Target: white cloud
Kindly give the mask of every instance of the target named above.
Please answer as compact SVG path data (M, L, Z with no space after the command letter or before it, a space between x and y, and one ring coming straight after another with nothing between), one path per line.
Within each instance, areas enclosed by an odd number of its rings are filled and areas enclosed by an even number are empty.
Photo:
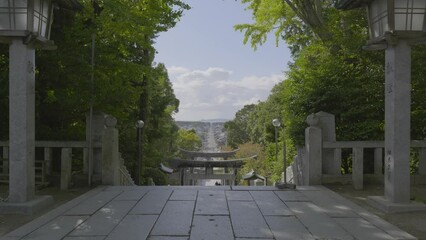
M255 103L265 100L268 96L272 87L283 79L283 75L275 74L268 76L249 76L238 79L232 79L233 72L229 70L221 68L213 67L203 70L196 69L194 70L182 67L173 66L168 69L170 79L177 97L180 101L179 113L174 117L178 120L191 120L214 119L221 118L228 119L232 119L237 111L241 109L244 105Z
M177 75L184 73L190 70L183 67L179 67L173 66L168 68L167 67L168 73L170 76Z

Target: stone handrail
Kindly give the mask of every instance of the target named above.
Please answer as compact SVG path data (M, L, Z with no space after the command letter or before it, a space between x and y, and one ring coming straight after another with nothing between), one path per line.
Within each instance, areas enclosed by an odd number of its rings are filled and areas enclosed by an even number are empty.
M337 163L341 163L341 149L352 149L352 171L351 180L355 189L363 189L364 174L363 169L364 149L369 148L374 148L374 175L378 179L383 179L383 157L384 141L342 141L330 142L324 141L321 148L334 150L334 157L333 162ZM419 175L426 175L426 140L411 140L411 148L417 149L419 156L419 169L418 171ZM347 180L343 175L335 173L336 174L323 174L323 181L334 181L340 178L344 178Z
M36 182L40 184L38 179L42 179L41 183L46 184L47 175L52 175L52 148L61 148L60 162L61 160L61 190L67 190L71 182L71 177L72 161L74 154L72 149L83 149L83 154L81 157L83 160L83 172L87 174L88 170L89 143L86 141L35 141L35 148L44 148L44 158L35 160L36 163L41 164L41 169L36 175ZM9 174L9 164L8 160L9 156L9 141L0 141L0 148L3 148L1 159L2 159L0 169L0 182L8 182ZM114 184L127 185L135 185L129 173L125 167L122 160L121 163L117 170L119 181L121 182ZM102 148L102 142L94 142L92 146L96 149Z
M386 176L404 176L404 179L411 178L411 183L418 184L426 184L426 139L420 140L413 140L409 143L412 152L416 152L419 160L418 167L415 174L410 174L407 168L410 156L407 153L406 159L398 159L404 163L404 168L392 167L394 153L385 151L385 141L336 141L336 127L334 115L324 112L318 112L309 115L306 120L308 126L305 130L305 142L304 146L299 146L297 155L292 166L293 170L294 182L300 185L319 185L325 183L339 182L344 183L352 182L355 189L363 189L364 177L377 181L384 182ZM366 148L369 152L373 149L374 167L374 174L364 173L364 154ZM342 174L342 153L348 154L351 150L352 172L348 174ZM404 151L408 150L408 146L404 146ZM407 181L403 184L410 184Z
M44 185L48 183L46 180L48 178L45 176L52 174L52 148L61 148L61 153L60 157L61 165L61 173L60 186L61 190L67 190L69 187L71 182L72 160L73 155L72 150L78 148L84 149L82 158L84 163L88 162L87 161L87 152L88 145L86 141L35 141L35 148L44 148L44 155L43 159L35 159L35 162L41 165L35 169L39 172L34 176L37 178L36 183ZM8 151L9 141L0 141L0 145L3 149L3 155L1 156L4 160L9 158L9 149ZM8 180L9 170L9 161L3 161L2 166L2 173ZM84 168L87 168L87 164L85 164Z
M323 142L323 148L384 148L384 141L337 141L335 142ZM411 143L411 147L414 148L426 148L426 140L412 140Z
M384 141L338 141L334 142L323 142L323 143L322 147L325 148L333 149L334 148L383 148L384 146Z
M124 165L122 165L119 170L120 170L120 185L123 186L135 186L135 184L132 178L131 178L130 174L127 169Z
M84 141L35 141L35 147L40 147L59 148L88 148L88 142ZM0 147L5 147L9 146L9 142L7 141L0 141ZM100 148L102 144L94 142L94 147L96 147Z

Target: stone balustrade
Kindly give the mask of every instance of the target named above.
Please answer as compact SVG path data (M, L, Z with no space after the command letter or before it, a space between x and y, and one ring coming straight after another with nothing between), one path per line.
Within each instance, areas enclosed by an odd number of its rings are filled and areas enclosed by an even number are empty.
M322 142L322 149L331 149L334 153L332 161L340 165L342 160L342 149L350 149L352 153L352 174L322 174L322 183L333 182L346 182L351 181L355 189L363 189L364 177L366 177L383 183L383 168L384 158L383 160L384 141L340 141L336 142ZM422 184L426 183L426 140L412 140L411 145L412 151L418 153L419 162L416 174L412 175L411 182L413 184ZM374 153L373 162L374 160L374 169L372 174L368 174L364 173L364 169L365 149L373 149Z
M366 178L373 180L383 182L385 169L391 167L386 165L384 157L384 141L336 141L334 116L324 112L308 115L307 122L310 126L305 129L305 146L299 147L298 153L292 166L293 168L294 182L299 185L317 185L336 182L347 183L351 182L355 189L362 189ZM418 157L419 161L418 167L416 173L412 175L410 180L411 184L426 184L426 140L412 140L411 145L412 153ZM342 154L344 150L347 155L349 153L352 159L351 174L342 174ZM365 167L364 164L368 164L373 171L368 173L364 172ZM374 163L370 164L366 159L373 159ZM367 151L375 156L367 157Z
M118 131L115 127L117 120L112 116L101 113L94 116L93 146L92 159L89 161L89 141L35 141L35 185L47 185L58 179L54 176L60 176L60 182L58 184L62 190L67 190L70 186L73 171L81 173L82 180L86 180L88 185L90 180L90 185L135 185L124 165L119 152L118 135ZM0 182L4 183L9 182L9 177L12 173L9 172L9 143L6 141L0 141ZM78 162L78 165L73 166L73 162Z
M60 186L61 190L67 190L69 187L71 182L72 164L73 159L80 159L83 163L83 172L87 173L87 165L88 153L87 142L83 141L35 141L35 148L36 155L35 166L35 181L36 185L45 185L49 184L48 177L52 176L55 171L60 174ZM1 177L2 182L8 182L9 172L9 146L8 142L0 141L0 146L2 153Z

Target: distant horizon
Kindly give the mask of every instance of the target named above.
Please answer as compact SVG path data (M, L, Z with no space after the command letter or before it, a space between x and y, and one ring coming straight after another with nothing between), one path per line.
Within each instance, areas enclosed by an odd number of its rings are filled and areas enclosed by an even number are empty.
M213 123L217 122L221 123L222 122L232 121L234 119L209 119L193 120L179 120L175 119L176 122L213 122Z

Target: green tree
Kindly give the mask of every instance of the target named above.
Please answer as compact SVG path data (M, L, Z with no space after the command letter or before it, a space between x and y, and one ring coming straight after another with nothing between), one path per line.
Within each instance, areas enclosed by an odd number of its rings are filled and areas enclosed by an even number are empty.
M281 40L286 41L292 52L296 57L304 47L309 46L312 41L318 40L324 42L332 41L335 36L334 32L330 28L330 16L336 14L337 10L333 8L334 0L243 0L242 3L248 4L246 10L252 11L253 18L255 22L251 24L240 24L235 26L235 29L245 34L244 43L250 42L252 47L255 49L266 42L268 33L274 32L276 45Z
M51 38L58 47L56 51L38 51L36 65L36 140L83 140L85 136L85 116L91 104L96 111L101 111L115 116L118 120L118 128L120 132L120 149L130 170L135 169L137 131L134 126L136 119L143 119L145 123L143 138L143 155L146 165L154 167L165 158L173 154L178 129L173 120L173 114L178 111L179 102L175 96L164 65L153 63L155 52L153 45L158 33L166 31L174 26L189 6L180 0L144 1L122 0L99 0L95 1L81 0L81 9L76 12L63 7L55 8L55 20L52 27ZM0 85L0 106L7 109L7 78L7 46L1 46L0 54L0 81L5 84ZM1 138L5 140L9 137L7 131L8 122L7 114L0 114ZM93 72L91 67L92 35L95 35L95 67ZM94 83L90 81L92 72L94 76Z
M245 184L242 180L242 176L253 170L257 173L261 175L266 175L267 170L264 159L265 159L264 153L263 149L261 145L252 143L251 142L247 142L242 144L238 145L239 151L236 152L235 158L239 159L244 158L255 156L257 156L253 159L245 160L244 163L243 167L238 171L237 176L237 180L239 181L238 185Z
M274 87L267 101L258 104L255 111L250 115L251 136L255 141L263 144L270 175L274 180L278 180L282 167L283 159L275 161L275 147L273 135L274 129L271 124L272 118L279 118L282 122L286 135L280 137L280 147L285 140L289 150L286 158L291 160L295 150L295 146L303 144L305 123L306 116L313 112L326 111L336 115L337 131L344 140L375 138L382 136L382 118L383 108L379 105L382 100L383 86L379 80L383 73L380 58L380 54L362 51L361 46L366 41L364 11L340 12L333 7L333 1L301 0L247 0L249 10L253 11L254 24L235 25L235 29L245 33L244 43L250 40L251 45L255 48L265 42L268 33L274 31L277 44L282 38L290 47L293 54L294 60L286 74L286 79Z
M278 110L286 128L286 133L290 139L289 146L291 150L297 145L303 144L304 138L305 119L309 114L320 111L330 112L336 116L336 131L338 140L378 140L383 139L384 127L384 53L379 51L372 52L364 51L362 47L368 38L366 14L364 9L349 11L340 11L334 8L333 1L301 0L245 0L244 3L249 3L247 10L252 10L254 23L238 25L234 28L245 33L244 43L249 41L255 49L266 41L266 37L269 32L275 32L276 42L283 40L290 46L294 59L286 73L286 80L278 84L273 90L267 101L256 106L259 110L251 115L253 119L250 126L257 126L254 136L268 136L269 129L261 126L266 126L263 117L267 111L269 102L273 100L279 106ZM412 106L412 136L421 139L425 137L424 82L425 61L424 54L425 46L417 46L413 49ZM267 137L263 137L266 147L270 142Z
M245 143L250 141L250 128L249 124L248 119L250 115L254 110L255 106L254 104L249 104L251 105L246 105L240 110L236 113L234 120L229 121L224 123L224 127L227 133L227 144L233 148L237 148L237 145Z
M194 129L188 130L182 128L178 130L177 146L182 149L192 151L197 151L201 150L202 144L202 142L200 138Z

